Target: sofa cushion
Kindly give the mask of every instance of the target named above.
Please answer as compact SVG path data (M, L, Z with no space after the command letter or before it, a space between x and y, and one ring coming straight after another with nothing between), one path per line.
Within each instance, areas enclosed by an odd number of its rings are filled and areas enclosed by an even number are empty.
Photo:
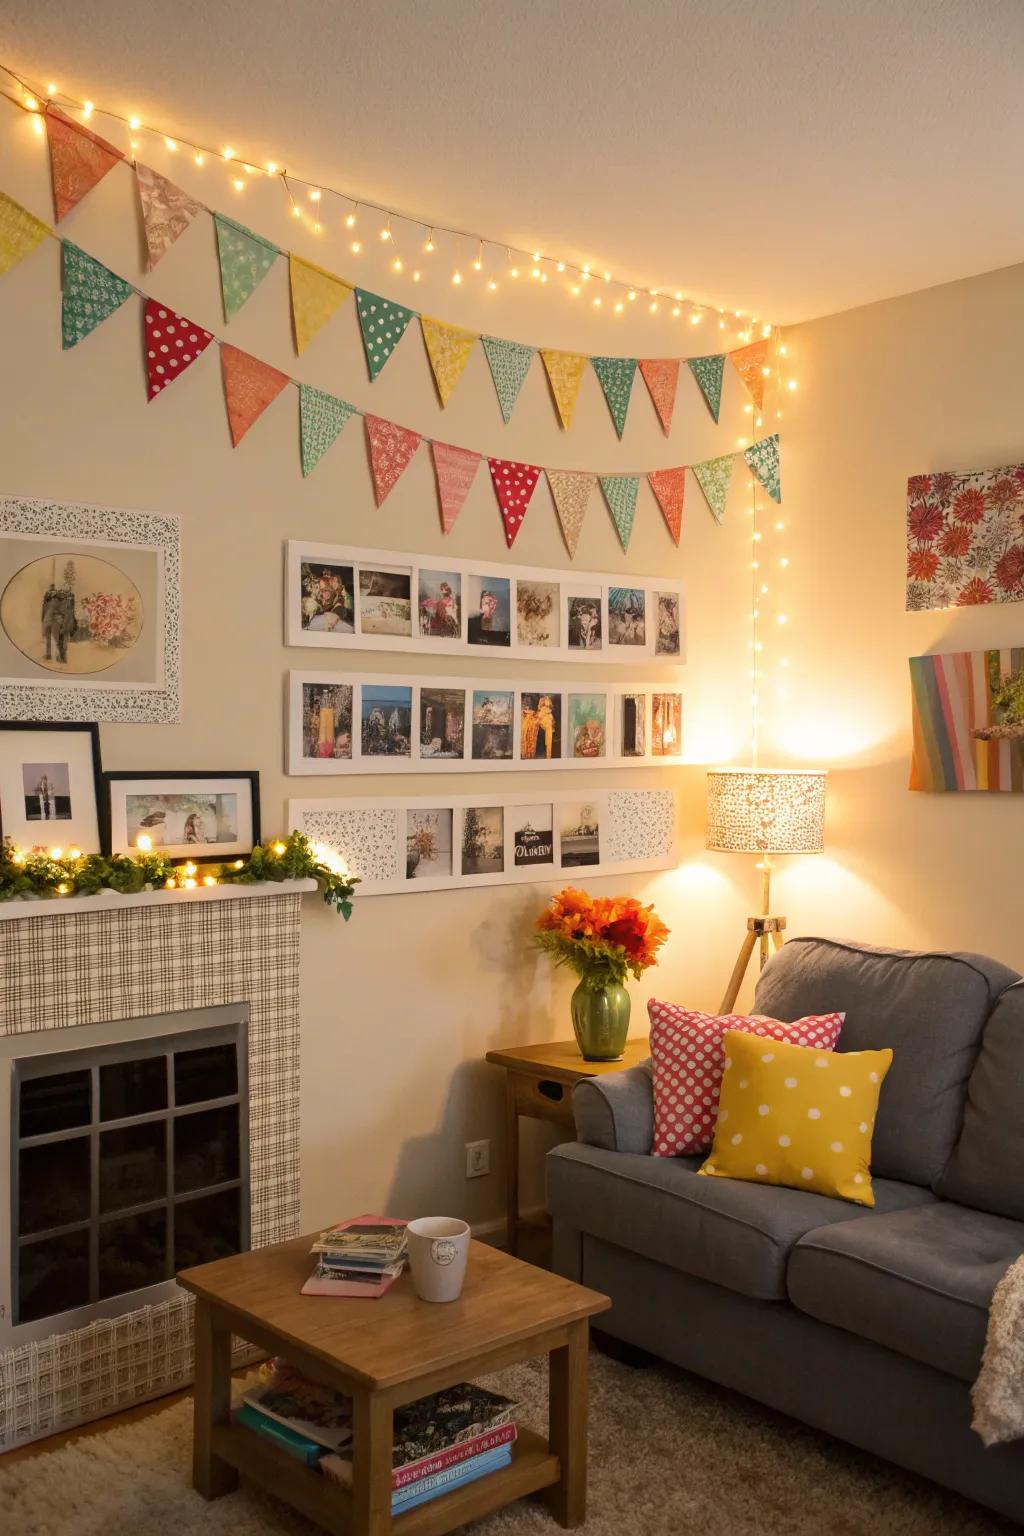
M697 1176L701 1158L659 1159L571 1143L554 1148L545 1161L548 1207L555 1220L666 1265L756 1299L783 1300L786 1296L786 1263L793 1246L804 1233L828 1223L866 1220L864 1208L814 1193ZM876 1210L892 1210L937 1200L928 1190L884 1180L875 1180Z
M755 995L756 1010L785 1020L828 1009L844 1010L846 1016L838 1046L840 1052L891 1047L895 1057L882 1090L872 1152L872 1170L883 1177L930 1185L941 1176L959 1135L966 1089L983 1027L999 994L1021 978L1015 972L986 957L969 954L888 950L826 939L805 937L789 940L764 968Z
M1024 1225L944 1201L938 1202L808 1232L794 1247L788 1269L788 1290L791 1301L809 1316L842 1328L964 1380L973 1382L980 1368L992 1292L1008 1266L1024 1251Z
M1024 1220L1024 983L1002 994L985 1028L979 1054L968 1084L962 1133L951 1160L936 1187L941 1195L960 1203L1019 1220Z

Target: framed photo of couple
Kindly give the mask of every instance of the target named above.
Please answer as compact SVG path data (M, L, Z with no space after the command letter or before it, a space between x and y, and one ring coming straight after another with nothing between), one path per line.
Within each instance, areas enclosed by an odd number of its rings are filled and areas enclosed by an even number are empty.
M682 663L685 658L683 585L669 578L625 576L492 564L437 556L403 555L351 547L288 541L285 560L285 640L288 645L341 649L581 661Z

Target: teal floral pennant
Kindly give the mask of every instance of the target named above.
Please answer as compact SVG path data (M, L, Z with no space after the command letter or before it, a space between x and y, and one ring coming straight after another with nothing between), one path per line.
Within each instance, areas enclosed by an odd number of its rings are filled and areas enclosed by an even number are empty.
M359 321L371 380L375 380L389 359L414 315L412 310L374 294L357 289L356 293Z
M612 475L599 477L601 488L624 551L628 551L635 515L640 476Z
M725 354L697 357L688 359L688 365L700 388L710 412L715 422L719 421L725 360Z
M300 417L301 463L303 476L309 475L320 459L338 436L354 412L355 407L335 396L305 384L300 384Z
M713 515L720 524L723 520L736 456L731 453L691 467Z
M777 503L781 503L780 458L780 441L778 433L755 442L744 451L744 459L747 465L772 499Z
M632 387L638 359L618 357L591 357L591 362L601 384L619 438L622 438L630 401Z
M504 422L508 424L519 393L535 354L536 349L527 345L483 335L481 340L490 369Z
M219 213L214 215L225 317L230 322L266 276L280 252L279 248L244 226Z
M64 350L72 349L124 303L133 292L132 286L70 242L65 241L63 247L62 346Z

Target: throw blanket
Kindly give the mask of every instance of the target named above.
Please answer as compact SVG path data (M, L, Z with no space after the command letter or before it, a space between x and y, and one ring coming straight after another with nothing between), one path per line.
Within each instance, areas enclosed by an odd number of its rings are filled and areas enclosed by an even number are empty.
M1024 1437L1024 1254L1007 1271L995 1289L988 1322L986 1342L981 1370L972 1390L973 1412L972 1427L987 1446Z

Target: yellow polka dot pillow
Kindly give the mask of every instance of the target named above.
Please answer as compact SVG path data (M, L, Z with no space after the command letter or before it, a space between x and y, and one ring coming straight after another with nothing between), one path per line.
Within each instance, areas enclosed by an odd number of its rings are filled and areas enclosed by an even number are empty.
M868 1206L875 1205L870 1173L871 1143L880 1087L892 1060L892 1050L833 1052L784 1043L730 1030L724 1035L725 1065L713 1146L700 1174L811 1190Z

